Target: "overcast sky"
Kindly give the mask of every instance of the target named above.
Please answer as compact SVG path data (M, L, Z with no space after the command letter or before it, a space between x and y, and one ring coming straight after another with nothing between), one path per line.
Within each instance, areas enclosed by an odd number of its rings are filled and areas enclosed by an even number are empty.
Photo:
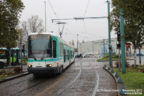
M55 23L53 23L52 24L51 19L58 18L64 18L83 17L92 17L107 16L107 5L106 0L46 0L47 8L47 31L54 31L55 34L58 34L58 25ZM89 41L103 39L107 39L108 37L108 28L107 19L89 19L85 20L80 20L74 21L76 20L71 20L63 21L67 23L65 26L63 34L63 39L67 41L73 40L77 38L77 35L75 34L79 34L79 39L80 41L84 40L85 41ZM45 15L44 4L44 0L21 0L24 2L25 8L22 13L21 20L21 21L25 21L32 16L36 16L37 14L43 21L43 25L45 21L44 17ZM113 31L111 35L113 37L115 37L115 35Z

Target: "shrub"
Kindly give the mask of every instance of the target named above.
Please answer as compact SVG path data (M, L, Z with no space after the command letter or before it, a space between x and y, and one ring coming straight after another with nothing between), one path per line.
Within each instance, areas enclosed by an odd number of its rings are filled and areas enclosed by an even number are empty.
M22 60L22 64L27 64L27 59L23 57Z
M137 69L139 72L143 72L144 74L144 66L140 65L137 67Z
M3 74L7 72L5 70L1 70L0 73L1 76Z
M119 61L117 61L115 63L117 69L119 66ZM129 62L126 61L126 66L128 69L129 65ZM121 66L121 60L120 62L120 68Z
M20 67L15 67L14 70L15 73L18 73L22 71L22 68Z

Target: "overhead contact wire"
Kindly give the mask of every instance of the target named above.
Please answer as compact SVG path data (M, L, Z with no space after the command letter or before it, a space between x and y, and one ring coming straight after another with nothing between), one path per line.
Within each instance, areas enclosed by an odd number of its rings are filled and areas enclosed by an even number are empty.
M48 0L48 2L52 10L52 11L56 18L58 18L58 16L55 10L54 9L54 8L50 0Z

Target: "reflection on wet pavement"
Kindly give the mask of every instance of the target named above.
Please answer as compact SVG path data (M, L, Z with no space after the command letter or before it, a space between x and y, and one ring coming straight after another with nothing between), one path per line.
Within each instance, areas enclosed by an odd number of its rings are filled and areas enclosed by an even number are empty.
M1 96L95 96L116 96L116 93L112 92L97 92L98 89L115 89L116 87L115 83L112 77L106 72L102 69L102 68L104 64L102 63L98 63L95 58L84 58L82 59L76 59L76 62L73 64L66 70L61 75L55 76L46 76L38 78L34 78L34 77L32 74L19 78L0 84L0 92Z

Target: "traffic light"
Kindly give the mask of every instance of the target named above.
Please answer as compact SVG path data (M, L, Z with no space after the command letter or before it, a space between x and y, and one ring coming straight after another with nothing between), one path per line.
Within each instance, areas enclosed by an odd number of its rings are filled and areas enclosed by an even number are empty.
M119 43L121 38L120 37L120 31L118 31L117 34L117 40Z
M117 42L118 40L117 44L117 48L120 49L121 45L121 41L120 43L121 40L120 39L121 35L119 30L117 33Z
M121 45L118 41L117 46L117 48L120 49Z
M22 45L22 51L24 54L25 50L25 45Z

